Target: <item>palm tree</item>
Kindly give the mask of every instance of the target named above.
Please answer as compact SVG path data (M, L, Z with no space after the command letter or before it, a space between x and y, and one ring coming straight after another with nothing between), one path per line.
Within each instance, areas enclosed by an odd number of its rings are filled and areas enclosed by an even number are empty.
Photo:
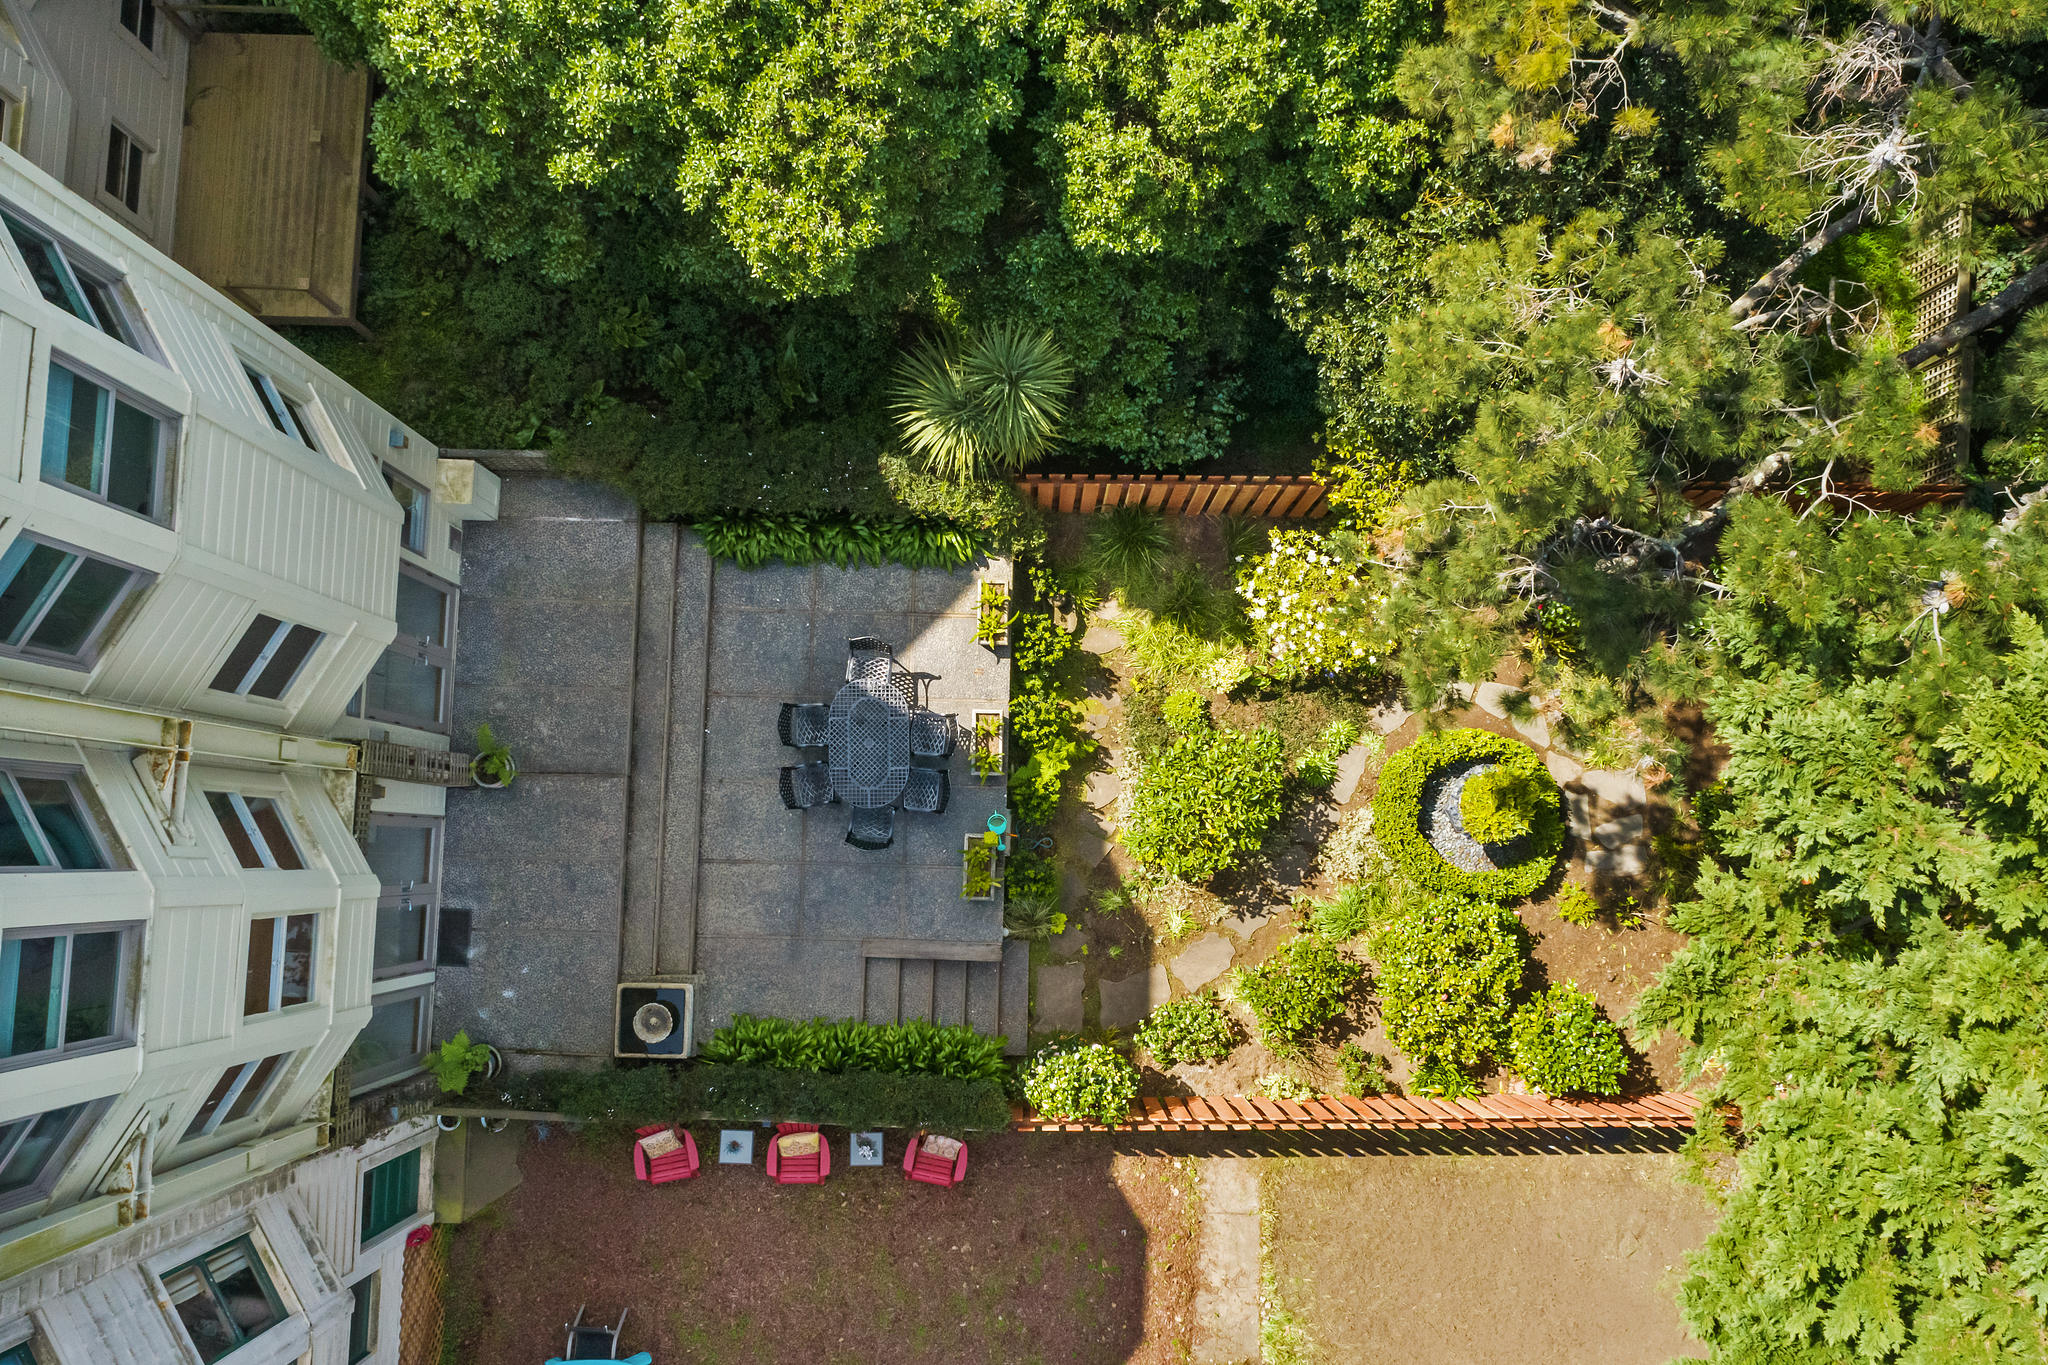
M993 475L1014 475L1053 444L1073 380L1072 366L1047 332L1031 333L1018 324L1002 323L978 330L963 345L954 338L924 341L898 364L892 402L909 447L938 472L961 483Z

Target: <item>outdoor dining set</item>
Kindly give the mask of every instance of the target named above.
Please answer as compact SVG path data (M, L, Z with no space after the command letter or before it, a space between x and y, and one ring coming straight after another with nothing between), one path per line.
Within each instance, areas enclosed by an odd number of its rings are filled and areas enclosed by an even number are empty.
M893 844L896 810L937 815L945 810L950 795L947 771L916 760L945 760L956 746L954 717L929 711L919 702L918 677L900 667L889 644L872 636L849 639L845 682L829 703L783 703L777 722L782 743L800 750L823 750L825 756L780 768L780 791L785 806L796 811L840 802L850 808L846 842L863 850L880 851Z

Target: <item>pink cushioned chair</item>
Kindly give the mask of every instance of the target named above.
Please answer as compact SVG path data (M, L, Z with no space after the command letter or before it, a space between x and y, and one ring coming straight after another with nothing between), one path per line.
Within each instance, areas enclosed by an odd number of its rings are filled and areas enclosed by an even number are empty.
M903 1168L908 1179L948 1188L964 1181L968 1162L968 1150L964 1142L956 1157L950 1160L923 1154L922 1149L925 1135L921 1134L912 1140L906 1152Z
M830 1151L821 1137L816 1155L783 1157L780 1150L780 1138L787 1133L818 1132L818 1125L802 1123L781 1123L776 1126L776 1137L768 1145L766 1168L768 1176L778 1183L822 1183L830 1171Z
M636 1179L656 1185L690 1178L698 1173L699 1157L692 1135L679 1125L658 1124L636 1130L636 1140L633 1146L634 1171ZM665 1131L674 1132L682 1142L681 1148L650 1160L637 1139L652 1136Z

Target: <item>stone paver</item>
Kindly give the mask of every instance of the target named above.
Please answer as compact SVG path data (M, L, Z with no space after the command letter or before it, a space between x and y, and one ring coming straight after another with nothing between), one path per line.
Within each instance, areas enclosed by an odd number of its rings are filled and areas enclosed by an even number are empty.
M1198 1260L1201 1279L1196 1291L1193 1359L1199 1365L1240 1365L1261 1360L1259 1301L1260 1266L1258 1161L1254 1158L1216 1157L1201 1160L1199 1178L1203 1204Z
M1369 712L1368 719L1373 729L1383 735L1388 735L1401 728L1412 716L1412 712L1397 702L1388 702L1376 706Z
M1646 834L1646 821L1642 812L1635 812L1604 823L1592 829L1590 838L1602 847L1612 850L1624 845L1641 841Z
M1526 719L1510 717L1510 723L1522 738L1536 747L1546 749L1551 746L1551 736L1548 717L1539 712Z
M1041 966L1036 971L1036 993L1033 1029L1040 1032L1078 1031L1083 1024L1082 1001L1084 986L1084 963Z
M1479 684L1474 690L1472 700L1478 708L1497 718L1508 719L1507 699L1521 695L1522 689L1497 682L1489 681Z
M1070 836L1068 850L1077 864L1090 872L1102 862L1112 844L1112 838L1109 830L1091 822L1084 825Z
M1588 768L1578 777L1578 784L1601 801L1615 805L1640 806L1647 802L1647 790L1640 776L1632 772Z
M1127 1029L1133 1027L1156 1007L1170 999L1170 988L1166 967L1155 965L1148 970L1139 972L1118 981L1099 982L1100 1022L1103 1028Z
M1546 768L1552 778L1562 786L1575 782L1585 770L1583 764L1561 752L1553 750L1545 756Z
M1615 849L1598 847L1587 850L1585 861L1589 871L1620 877L1631 877L1643 874L1648 867L1648 854L1644 846L1640 843L1623 845Z
M1083 651L1098 655L1107 655L1122 649L1126 643L1124 635L1120 629L1099 619L1091 621L1080 642L1080 647Z
M1105 809L1116 802L1122 791L1122 780L1112 771L1097 771L1089 773L1084 783L1085 801L1090 807L1099 810Z
M1337 776L1330 791L1335 804L1344 805L1352 801L1367 764L1382 751L1381 746L1369 741L1362 741L1340 756L1337 766Z
M1170 964L1173 977L1189 990L1197 990L1217 978L1230 966L1236 948L1223 935L1212 932L1202 935L1191 942Z

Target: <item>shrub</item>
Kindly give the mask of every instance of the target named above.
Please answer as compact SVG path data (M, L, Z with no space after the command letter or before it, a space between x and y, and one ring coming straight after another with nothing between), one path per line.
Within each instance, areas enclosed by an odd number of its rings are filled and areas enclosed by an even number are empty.
M1022 850L1010 856L1005 864L1004 883L1006 899L1013 901L1023 899L1045 899L1058 902L1058 874L1054 865L1042 854Z
M1263 1042L1276 1053L1297 1053L1310 1038L1342 1014L1351 996L1365 980L1366 967L1315 935L1298 935L1264 963L1235 971L1232 990L1254 1013Z
M1208 728L1210 721L1208 701L1199 693L1191 690L1180 690L1168 694L1161 705L1162 717L1166 725L1176 732L1186 733Z
M1385 1059L1364 1049L1357 1042L1348 1040L1337 1049L1335 1060L1342 1075L1347 1094L1361 1096L1382 1094L1391 1088Z
M970 1080L997 1079L1006 1073L1002 1038L984 1036L967 1027L940 1025L921 1020L889 1025L819 1019L804 1022L740 1014L707 1041L699 1054L706 1063L834 1073L850 1071L923 1073Z
M1156 511L1125 505L1091 517L1084 562L1095 575L1117 586L1147 581L1157 575L1168 555L1171 539L1164 517Z
M1380 883L1360 882L1343 886L1332 900L1315 904L1309 919L1312 932L1333 943L1345 942L1367 932L1387 916L1391 900L1387 887Z
M1559 983L1536 995L1515 1012L1510 1032L1509 1059L1515 1070L1538 1092L1553 1095L1580 1093L1607 1095L1619 1093L1629 1060L1618 1029L1604 1014L1595 998L1572 983Z
M1008 895L1005 899L1003 925L1010 935L1028 941L1044 941L1065 932L1067 916L1057 908L1057 900L1045 897Z
M593 1071L532 1072L493 1083L488 1094L471 1096L476 1103L504 1109L561 1113L592 1126L602 1135L618 1135L658 1122L705 1120L751 1123L763 1120L787 1120L868 1129L994 1130L1008 1127L1011 1114L1001 1080L962 1080L932 1075L854 1070L835 1074L747 1066L664 1063Z
M1256 1088L1265 1098L1301 1103L1317 1099L1320 1093L1315 1086L1304 1080L1286 1073L1276 1073L1257 1077Z
M1375 839L1401 872L1420 889L1499 902L1517 899L1533 893L1550 875L1564 837L1560 794L1534 750L1512 739L1472 728L1423 737L1391 757L1380 772L1378 790L1373 803ZM1527 784L1530 795L1529 857L1519 863L1492 871L1466 872L1452 866L1430 845L1422 829L1424 791L1432 776L1456 764L1488 760Z
M1207 1063L1227 1058L1238 1042L1238 1030L1229 1015L1211 994L1203 993L1168 1002L1155 1008L1136 1030L1135 1040L1162 1069L1188 1062Z
M1142 766L1131 791L1121 837L1134 856L1147 865L1192 882L1206 882L1261 845L1265 833L1280 813L1282 780L1280 736L1272 730L1236 731L1206 729L1183 735Z
M1373 676L1394 647L1374 629L1370 605L1359 600L1363 580L1355 568L1361 543L1343 531L1327 537L1313 531L1295 529L1273 532L1270 553L1243 566L1238 589L1254 634L1254 653L1262 670L1285 682L1340 676Z
M1447 898L1423 903L1389 922L1369 940L1388 1039L1419 1064L1435 1061L1470 1069L1499 1053L1506 1041L1510 995L1520 983L1523 970L1523 932L1514 912L1488 903Z
M699 518L691 523L710 553L749 570L776 558L792 566L822 561L845 567L889 561L920 568L954 568L974 560L981 548L969 531L938 522L724 515Z
M1044 1049L1030 1062L1022 1080L1025 1097L1035 1111L1047 1117L1064 1121L1093 1121L1112 1126L1128 1122L1130 1107L1138 1093L1139 1073L1135 1065L1115 1050L1100 1043Z
M1021 823L1043 826L1053 821L1067 772L1093 743L1080 733L1075 712L1073 685L1067 676L1067 664L1077 647L1073 638L1046 612L1020 612L1012 619L1012 662L1015 680L1010 709L1011 736L1031 754L1011 775L1008 788L1012 805Z
M1432 1058L1419 1063L1412 1074L1408 1089L1414 1094L1433 1098L1454 1099L1473 1097L1483 1093L1482 1088L1466 1073L1448 1061Z
M1530 834L1534 814L1541 800L1541 792L1525 773L1512 771L1504 767L1494 767L1471 775L1460 791L1460 818L1467 834L1484 844L1496 845L1506 844Z
M1556 908L1559 918L1568 924L1580 927L1588 927L1595 923L1600 909L1598 902L1588 889L1576 883L1568 883L1561 890Z

